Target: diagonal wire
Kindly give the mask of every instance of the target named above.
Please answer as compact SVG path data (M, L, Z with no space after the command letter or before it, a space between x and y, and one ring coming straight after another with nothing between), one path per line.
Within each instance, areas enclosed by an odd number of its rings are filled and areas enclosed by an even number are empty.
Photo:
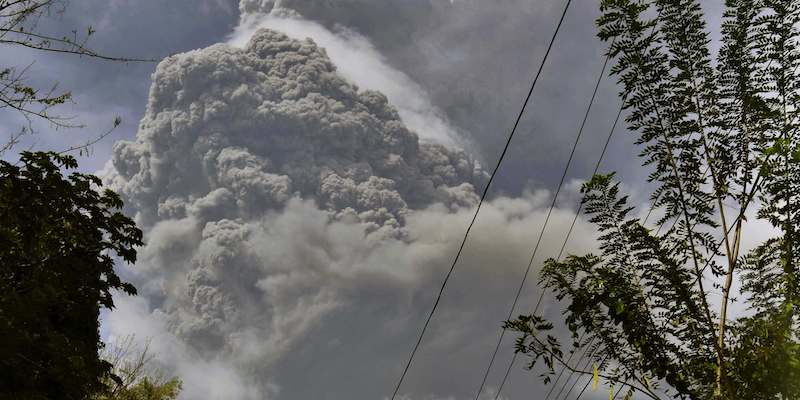
M571 0L567 0L565 7L545 53L536 75L503 150L495 168L485 188L469 226L451 267L442 285L436 300L426 321L405 368L390 400L394 400L408 371L434 313L440 301L445 287L455 267L459 257L463 250L470 231L474 224L483 202L494 179L506 153L535 87L542 72L543 68L552 48L557 35L562 25L563 21L571 3Z
M733 229L743 217L745 212L745 208L741 209L739 214L729 228L727 232L729 235ZM713 257L709 257L709 258L701 269L701 273L704 272L713 260ZM576 400L580 399L585 391L588 387L589 383L591 383L591 378L586 384L583 389L579 394ZM749 195L747 201L748 204L752 199L758 188L754 188ZM724 242L720 241L716 248L715 252L718 252L721 248L723 243ZM601 362L601 364L604 363L607 358L605 356ZM676 226L674 221L672 227ZM616 395L613 397L616 398Z
M551 389L545 399L549 399L552 393L561 377L567 369L567 366L570 362L573 355L577 353L577 349L575 349L570 355L555 382L551 385ZM580 363L586 356L591 347L591 343L595 340L592 338L588 345L585 348L582 355L579 358L575 365L576 370L579 367ZM559 398L571 379L574 373L573 369L568 376L564 384L554 398L557 400ZM579 343L581 343L586 331L584 331L579 339ZM595 354L593 350L592 355ZM567 396L570 395L568 391ZM572 390L570 388L570 393Z
M590 378L585 385L581 391L576 398L576 400L579 400L580 398L586 390L591 382L592 382L592 378ZM605 356L601 362L601 365L605 362L606 358ZM575 381L577 382L579 379Z
M557 200L581 137L605 71L610 57L610 52L606 57L589 103L581 124L572 149L568 160L543 225L525 272L506 320L510 320L517 304L532 266L534 260ZM475 398L477 400L480 396L497 354L501 343L507 329L503 329L487 368L484 376ZM574 225L574 220L573 224L570 228L570 234ZM562 250L566 244L566 239Z
M561 394L568 384L572 377L575 372L575 370L572 370L566 381L564 385L559 392L555 399L558 400ZM593 350L589 356L589 359L583 368L587 370L592 362L592 358L595 354L600 348L599 346ZM577 385L580 380L580 376L578 376L573 384L565 396L563 400L566 400L573 391ZM582 359L586 358L586 350L578 361L575 366L576 369L578 368ZM593 337L592 343L594 339ZM587 349L588 352L588 346Z
M502 382L495 398L495 400L499 399L500 392L506 381L518 353L515 354L506 372ZM743 218L744 213L745 209L742 209L734 222L728 230L728 233L730 233L735 225L739 222L739 220ZM653 204L650 208L644 221L643 225L645 224L651 215L657 201L657 198ZM544 291L538 301L534 313L538 310L538 309L543 297ZM579 399L582 395L588 386L590 380L584 387L580 393L577 398ZM569 232L567 238L564 243L559 254L559 259L563 251L567 241L569 238ZM702 270L704 272L712 260L710 257L704 266ZM575 219L574 219L569 231L571 233L572 230L577 219L578 215L576 213ZM570 394L575 386L579 380L577 379L570 390ZM660 232L663 227L663 224L661 224L658 231L656 234L657 236L659 231ZM609 136L609 142L611 137L611 134L613 134L614 129L613 127ZM615 127L620 116L618 113L617 119L614 124ZM602 153L600 159L598 162L598 168L603 156ZM750 195L751 200L755 190L753 190ZM500 344L499 342L495 350L495 354L497 351L497 347L498 349ZM571 373L568 379L566 384L565 382L565 387L572 375ZM722 243L716 248L718 252ZM494 355L492 358L492 363L494 360ZM603 154L606 152L604 147ZM608 141L605 146L608 147ZM550 394L549 392L547 398L549 398ZM596 175L597 169L596 167L595 173ZM491 361L489 367L491 369ZM485 383L486 377L485 375L484 381ZM622 109L621 107L620 112L621 114ZM489 371L487 369L487 376ZM560 373L559 378L562 377ZM580 206L578 212L580 212ZM483 382L481 386L483 388ZM552 393L552 387L550 391ZM478 393L480 395L480 389ZM770 64L772 61L770 59ZM796 73L797 68L795 68ZM709 171L707 169L706 173ZM503 333L506 331L504 329ZM581 359L584 357L582 355ZM557 378L556 382L559 380ZM620 393L618 391L617 395ZM616 395L613 397L616 398ZM501 339L502 341L502 334ZM800 65L797 66L800 67ZM705 172L704 175L705 177ZM748 201L749 203L749 198ZM673 225L674 227L674 222ZM526 274L527 276L527 271ZM513 309L512 312L513 314ZM563 369L562 372L563 374Z
M614 132L621 116L624 107L622 104L617 115L610 131L606 142L594 170L593 175L596 174L607 150ZM582 209L582 203L578 209L574 217L567 234L567 237L562 245L558 258L562 255L568 240L573 230ZM497 400L508 377L517 357L518 353L515 352L510 364L498 389L495 400ZM533 312L535 314L540 306L545 293L545 291L542 291Z
M595 169L594 174L596 174L602 161L604 155L609 142L619 120L621 114L625 107L625 98L623 97L619 112L611 129L608 140L604 149L599 158ZM650 208L646 216L642 225L646 225L647 221L650 217L654 209L658 199L656 198ZM558 398L561 392L565 388L572 376L575 371L571 371L571 372L558 395L557 394L556 399ZM579 207L575 217L572 224L573 227L578 217L578 213L580 213L583 203ZM576 366L580 364L581 360L585 357L585 352L579 359L576 364ZM559 254L559 259L566 243L566 240ZM567 396L571 393L575 386L573 383L573 386L568 393ZM654 32L656 27L654 26L651 31L651 35ZM610 50L607 56L607 61L610 57ZM583 390L578 396L578 399L583 394ZM657 18L659 20L661 14L659 10L659 14ZM566 364L562 370L562 374L566 368ZM575 383L576 385L579 379L576 379ZM572 232L572 226L569 231ZM547 398L549 400L549 392ZM614 37L614 41L617 39ZM569 233L567 239L567 241L569 237ZM541 302L541 296L539 300ZM512 365L514 360L512 359ZM586 387L584 387L585 392ZM544 293L543 291L542 297ZM613 46L613 40L612 43Z
M592 380L591 376L581 391L578 395L575 400L579 400L582 396L592 381ZM622 390L618 390L616 394L615 393L611 399L612 400L616 399L618 395L622 392ZM605 362L606 358L605 356L601 362L601 364ZM575 386L575 385L573 385L574 386L570 389L570 393ZM578 384L576 383L580 380L578 378L575 383ZM588 368L588 363L587 366Z

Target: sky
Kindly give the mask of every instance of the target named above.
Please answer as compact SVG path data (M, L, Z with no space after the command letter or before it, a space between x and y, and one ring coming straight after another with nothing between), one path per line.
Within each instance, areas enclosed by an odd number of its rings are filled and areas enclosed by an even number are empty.
M122 193L127 211L147 234L136 266L118 265L119 273L140 288L138 298L117 297L117 310L103 314L102 334L108 339L133 333L153 339L159 362L185 380L182 398L271 399L385 399L392 393L460 243L529 88L565 3L530 0L171 0L84 0L70 3L64 16L49 18L41 29L56 33L91 25L97 32L88 43L101 54L141 58L172 56L160 63L119 63L11 48L0 54L2 64L31 65L29 83L71 90L75 104L60 109L86 128L54 131L40 123L38 134L24 138L18 149L59 150L90 140L109 128L116 115L124 122L81 160L81 171L100 174L108 186ZM551 203L604 60L604 44L596 38L597 2L573 0L530 102L432 322L398 395L404 400L474 398ZM614 78L604 77L516 313L531 311L540 294L535 273L543 260L557 255L576 210L580 183L589 178L620 106ZM641 216L648 208L646 169L639 168L632 134L619 125L599 172L616 171ZM518 362L500 396L505 399L538 398L547 388ZM512 335L507 335L480 399L493 399L512 355ZM594 250L595 230L581 216L566 249L578 254ZM2 109L0 135L7 136L24 121ZM546 297L541 313L559 320L559 305ZM721 2L706 2L714 26Z
M308 18L334 30L350 29L366 38L387 65L407 76L429 99L466 141L473 143L472 152L485 164L494 166L548 44L563 5L557 3L508 0L497 2L416 0L412 1L383 1L289 2ZM519 194L527 186L551 186L558 181L552 170L563 169L602 64L604 46L595 36L595 19L600 15L593 1L574 1L560 33L514 143L496 183L496 190ZM131 2L90 0L70 3L63 18L48 20L47 28L59 33L90 25L99 32L89 41L99 52L143 58L161 57L228 41L239 22L238 1L143 1ZM50 133L43 125L40 134L21 146L36 143L37 148L59 149L107 130L116 115L122 116L123 124L106 140L94 147L96 156L84 163L89 171L105 161L115 140L134 138L145 109L154 64L124 64L13 49L3 56L25 63L36 60L30 75L52 84L52 77L69 77L58 81L61 88L72 91L76 104L68 109L88 128ZM589 120L570 175L583 178L590 173L619 107L613 80L606 78ZM615 154L634 154L621 134L616 142ZM625 163L614 163L622 157L609 157L606 170L624 169Z

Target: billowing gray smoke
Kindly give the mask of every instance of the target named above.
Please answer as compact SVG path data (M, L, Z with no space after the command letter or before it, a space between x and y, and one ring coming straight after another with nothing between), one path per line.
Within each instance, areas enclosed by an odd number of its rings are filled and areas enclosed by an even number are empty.
M334 399L379 400L392 394L474 212L478 191L486 185L487 175L469 155L452 145L464 142L437 103L459 122L496 107L504 117L491 124L481 145L484 151L500 144L495 132L511 119L503 113L517 111L518 67L500 52L474 52L474 48L509 48L506 31L529 35L512 42L524 46L541 42L524 13L494 13L495 2L460 1L474 18L459 19L449 0L241 0L243 23L231 34L231 46L221 44L165 59L155 71L148 105L135 142L119 142L104 173L107 184L122 193L147 237L135 267L118 266L139 289L140 297L115 296L116 310L104 316L104 336L135 334L152 338L158 360L184 380L183 399ZM551 192L527 190L519 197L498 196L484 205L397 398L402 400L474 398L546 216L550 222L516 312L531 312L539 297L534 280L542 259L556 257L574 217L574 203L563 203L548 215ZM416 76L397 71L383 52L418 27L404 21L425 21L440 31L417 50L431 50L442 64L433 69L435 79L415 82L431 65L419 63ZM503 398L526 398L542 389L536 374L522 370L519 360L503 390ZM513 335L507 334L480 399L492 399L512 356ZM580 254L593 250L595 230L580 218L566 251ZM310 35L326 46L340 71L312 40L294 40L274 30L253 30L266 26L299 38ZM454 92L463 89L476 95L481 107L465 107ZM560 103L535 101L531 111L556 115ZM558 321L560 310L548 298L539 310ZM578 181L570 181L559 198L577 198ZM555 175L537 161L542 152L526 151L544 175ZM509 179L523 181L510 165L503 165ZM556 159L559 153L537 140L536 144ZM533 11L542 4L514 0ZM367 38L338 24L370 32ZM349 82L383 91L360 90ZM545 135L566 144L561 134ZM470 46L464 35L481 39ZM517 151L525 151L524 141L518 141ZM537 171L525 167L525 178ZM395 57L408 45L398 45ZM430 91L441 94L431 102Z
M136 143L121 142L116 145L113 161L118 176L113 178L141 214L139 219L147 225L164 218L181 218L193 213L207 213L206 219L251 218L281 207L293 196L316 200L319 206L333 215L355 215L372 229L402 226L407 212L438 202L455 208L472 205L476 199L473 188L487 182L487 175L467 153L432 143L419 143L417 135L407 129L382 94L367 90L361 92L336 74L334 66L312 40L301 42L274 31L260 30L243 50L221 45L169 58L157 67L148 106ZM221 205L236 204L234 208Z
M461 137L469 139L477 145L458 143L488 165L494 165L504 143L502 139L511 129L563 9L562 3L540 0L239 0L243 23L263 22L265 15L302 17L343 36L349 36L353 31L368 39L389 64L400 70L424 88L432 104L444 112ZM509 193L519 193L529 178L553 188L558 182L558 174L550 171L561 169L581 121L578 115L584 111L603 62L606 44L597 39L595 19L600 16L596 2L572 2L562 30L557 40L521 122L506 164L525 171L524 178L512 173L500 174L495 180L496 185ZM570 171L580 177L591 176L598 152L620 106L616 88L603 84L599 93ZM608 170L616 170L625 175L644 173L638 169L627 168L630 156L606 159ZM613 147L617 153L633 155L637 152L629 147ZM403 110L392 93L381 88L392 104ZM325 46L330 46L316 35L311 35ZM613 146L621 146L629 141L616 141ZM707 1L704 7L717 7ZM277 30L286 31L275 23Z
M357 88L339 75L326 53L311 40L296 40L274 30L237 31L238 36L252 37L242 48L220 44L163 60L154 73L149 102L135 142L118 142L104 174L107 184L121 193L147 235L136 266L119 268L138 287L141 297L117 296L118 309L105 317L106 334L150 336L161 362L183 378L185 399L303 399L327 398L380 399L391 392L449 268L477 203L475 188L485 188L488 176L466 152L433 142L455 132L408 77L389 69L364 39L340 43L332 33L295 19L289 30L306 27L332 45L339 62L347 63L346 76L354 77L358 65L371 65L364 83L378 82L401 103L400 114L418 129L432 126L436 133L411 132L382 93ZM477 380L492 348L546 214L549 192L535 191L516 198L499 197L485 204L402 391L403 399L432 399L474 396L475 387L463 383ZM559 248L574 212L569 208L554 211L537 263ZM573 232L579 252L590 249L594 232L582 222ZM536 380L516 379L506 386L507 393L527 393ZM529 310L537 295L527 289L517 310ZM502 364L513 355L507 342L497 360ZM491 380L482 395L491 398L498 382Z
M408 130L381 93L358 89L340 77L326 55L312 40L296 41L276 31L260 29L242 49L220 44L163 60L155 72L148 107L135 142L118 142L105 181L123 194L147 234L148 245L141 251L140 261L130 272L147 302L145 310L133 312L123 302L112 320L117 332L131 330L158 336L165 359L185 379L187 398L260 398L273 396L281 384L308 390L280 373L308 367L288 357L310 333L323 328L333 337L316 337L316 346L358 340L358 349L375 350L352 368L399 368L393 354L407 350L402 346L387 352L379 339L390 331L408 341L408 332L416 331L463 232L465 218L479 199L473 188L485 186L488 176L466 152L419 140L417 134ZM472 245L471 264L461 267L479 283L485 271L505 279L520 263L512 262L484 269L498 259L524 259L528 250L522 243L531 240L533 209L543 198L539 196L487 205L492 235ZM393 372L382 375L367 392L385 392L384 381L395 380ZM465 302L471 311L494 306L477 298ZM362 326L377 326L380 333L358 339ZM491 322L475 332L496 332L499 321L494 313ZM344 325L326 324L333 315L350 315ZM157 333L160 323L175 340ZM479 314L464 314L463 325Z

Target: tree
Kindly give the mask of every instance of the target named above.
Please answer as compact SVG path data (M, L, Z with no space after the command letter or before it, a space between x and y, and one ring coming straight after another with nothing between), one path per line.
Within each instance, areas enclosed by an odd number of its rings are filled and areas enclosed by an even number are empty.
M87 47L88 39L97 32L89 25L85 35L80 35L74 29L69 36L56 36L41 32L39 25L42 20L54 14L59 15L65 12L69 0L0 0L0 45L19 46L41 51L70 54L123 62L144 61L160 61L156 59L150 60L132 58L107 56L96 52ZM38 89L27 85L25 81L31 65L21 68L14 66L0 65L0 110L5 109L18 111L27 120L27 125L22 127L19 132L13 134L0 150L0 156L16 144L23 135L34 133L34 120L43 120L55 129L84 127L69 122L75 115L62 116L50 113L54 107L71 101L71 92L59 92L57 83L48 88ZM90 151L92 146L111 132L109 131L82 145L73 146L64 151ZM121 123L118 116L114 121L112 130Z
M574 349L583 348L595 364L591 370L566 364L560 342L551 336L541 337L554 326L539 315L523 315L506 323L505 327L522 333L515 350L531 356L530 368L540 359L549 367L544 375L548 380L556 364L624 388L630 397L634 392L656 399L665 394L688 399L800 399L800 295L797 256L800 246L800 139L797 118L800 95L798 32L800 25L800 3L793 0L727 0L722 29L722 44L715 65L711 62L708 32L697 0L602 0L599 38L612 41L608 51L618 62L612 71L624 88L621 94L630 130L637 133L645 166L653 166L648 180L658 185L652 196L653 207L664 211L656 233L628 214L632 211L612 175L598 175L582 187L586 211L600 231L600 255L570 255L563 261L548 259L541 272L541 283L566 303L566 324L573 333ZM744 255L741 246L746 211L757 206L757 217L767 221L780 233ZM734 300L733 279L742 280L741 294L749 308L747 315L732 317L728 310ZM714 290L721 295L716 305L710 296Z
M163 370L159 368L152 368L148 365L155 356L150 349L150 339L146 340L142 349L138 349L135 336L131 335L112 342L112 349L103 354L103 358L113 366L108 375L104 377L107 389L91 396L86 400L171 400L176 398L182 389L182 381L176 377L171 377Z
M130 264L136 261L136 246L142 245L142 233L131 219L117 211L123 204L119 196L109 189L100 194L92 187L103 185L98 177L73 172L65 179L60 171L78 168L74 157L48 152L22 152L18 167L0 159L0 298L0 393L11 398L28 399L79 399L104 389L103 377L111 371L112 365L100 358L98 352L103 345L100 339L98 318L101 307L113 309L112 290L119 290L132 295L136 294L135 287L121 280L114 270L114 254Z

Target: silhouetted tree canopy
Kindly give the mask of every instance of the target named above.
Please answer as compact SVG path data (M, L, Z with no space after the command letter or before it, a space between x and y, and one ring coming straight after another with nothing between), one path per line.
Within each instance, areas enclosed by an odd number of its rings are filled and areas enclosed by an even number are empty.
M119 195L108 189L101 193L94 189L102 185L101 180L95 176L73 172L65 178L61 171L78 168L75 158L50 152L23 152L17 166L0 160L0 339L0 393L11 398L38 399L80 399L105 388L102 378L111 370L111 364L101 359L99 353L103 346L99 333L99 313L101 307L113 309L112 288L135 296L136 290L131 284L123 282L114 271L114 254L130 264L136 261L136 246L142 245L142 233L131 219L116 211L124 205Z

